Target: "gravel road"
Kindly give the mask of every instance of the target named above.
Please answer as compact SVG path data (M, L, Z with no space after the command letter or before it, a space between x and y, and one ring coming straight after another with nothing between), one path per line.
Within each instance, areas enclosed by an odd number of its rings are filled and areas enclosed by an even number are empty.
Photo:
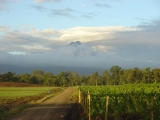
M37 105L36 106L25 109L19 113L18 113L10 118L6 119L9 120L63 120L65 116L67 113L67 111L70 107L70 103L69 103L71 95L72 95L75 89L70 87L71 88L68 88L61 93L45 101L44 102Z

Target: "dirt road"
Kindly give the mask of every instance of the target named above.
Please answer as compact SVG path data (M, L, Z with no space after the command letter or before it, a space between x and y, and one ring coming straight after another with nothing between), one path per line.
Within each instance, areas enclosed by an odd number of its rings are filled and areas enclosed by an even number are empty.
M76 88L67 88L67 89L58 95L49 99L42 103L30 108L28 108L15 115L8 119L6 120L63 120L65 116L67 113L67 111L70 107L69 101L71 96L73 93L75 89Z

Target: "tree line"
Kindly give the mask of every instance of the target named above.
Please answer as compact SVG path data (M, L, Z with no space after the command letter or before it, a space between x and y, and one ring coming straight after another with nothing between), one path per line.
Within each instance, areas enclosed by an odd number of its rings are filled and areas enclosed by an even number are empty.
M65 72L63 71L56 75L50 72L46 72L46 73L41 70L36 70L34 71L30 74L25 74L17 75L17 74L12 72L8 72L3 74L0 74L0 82L18 82L36 84L50 86L59 86L63 87L68 86L87 85L109 85L128 84L147 83L160 83L160 68L156 68L152 69L149 67L148 67L144 69L140 69L137 67L136 67L133 69L129 69L125 70L120 67L117 64L116 66L112 66L109 71L105 70L102 74L103 75L99 75L98 72L94 72L92 75L88 75L80 76L75 72L70 72L72 71Z

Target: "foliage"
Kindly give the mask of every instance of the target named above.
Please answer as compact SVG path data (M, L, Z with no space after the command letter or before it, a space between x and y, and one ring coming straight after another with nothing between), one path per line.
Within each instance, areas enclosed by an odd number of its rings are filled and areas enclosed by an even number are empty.
M68 86L87 85L91 85L95 86L100 85L112 85L127 84L148 83L146 84L152 83L156 83L154 84L160 83L160 68L158 68L152 69L148 67L140 70L137 66L133 69L124 70L120 67L117 64L116 66L112 66L110 69L110 71L105 70L102 74L103 75L99 75L98 72L95 72L91 75L86 76L79 76L76 72L70 71L66 71L68 72L61 71L59 74L55 75L54 74L50 72L46 72L46 73L41 70L36 70L31 73L32 74L27 74L17 75L17 74L12 72L8 72L3 74L0 74L0 82L15 82L28 83L41 85L50 86L61 86L63 87Z
M151 119L151 114L153 110L154 118L157 119L155 120L160 119L160 114L159 116L160 110L160 84L154 85L156 84L139 84L135 85L131 84L130 85L126 85L108 86L99 86L95 87L91 86L83 87L79 87L80 91L81 89L82 94L87 96L88 91L89 91L91 98L91 117L94 119L103 119L100 117L104 116L106 109L106 96L109 96L109 104L108 119L128 120L132 119L137 120L147 120Z

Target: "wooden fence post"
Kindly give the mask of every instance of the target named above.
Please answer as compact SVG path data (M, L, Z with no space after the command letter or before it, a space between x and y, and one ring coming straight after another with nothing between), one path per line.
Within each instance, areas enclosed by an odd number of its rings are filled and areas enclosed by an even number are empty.
M154 97L151 102L152 102L152 106L150 107L152 107L151 112L151 120L154 120Z
M81 93L79 89L79 103L81 103Z
M90 95L88 90L88 114L89 120L91 120L90 115Z
M106 98L106 111L105 116L105 120L107 120L108 111L108 107L109 97L108 95Z

